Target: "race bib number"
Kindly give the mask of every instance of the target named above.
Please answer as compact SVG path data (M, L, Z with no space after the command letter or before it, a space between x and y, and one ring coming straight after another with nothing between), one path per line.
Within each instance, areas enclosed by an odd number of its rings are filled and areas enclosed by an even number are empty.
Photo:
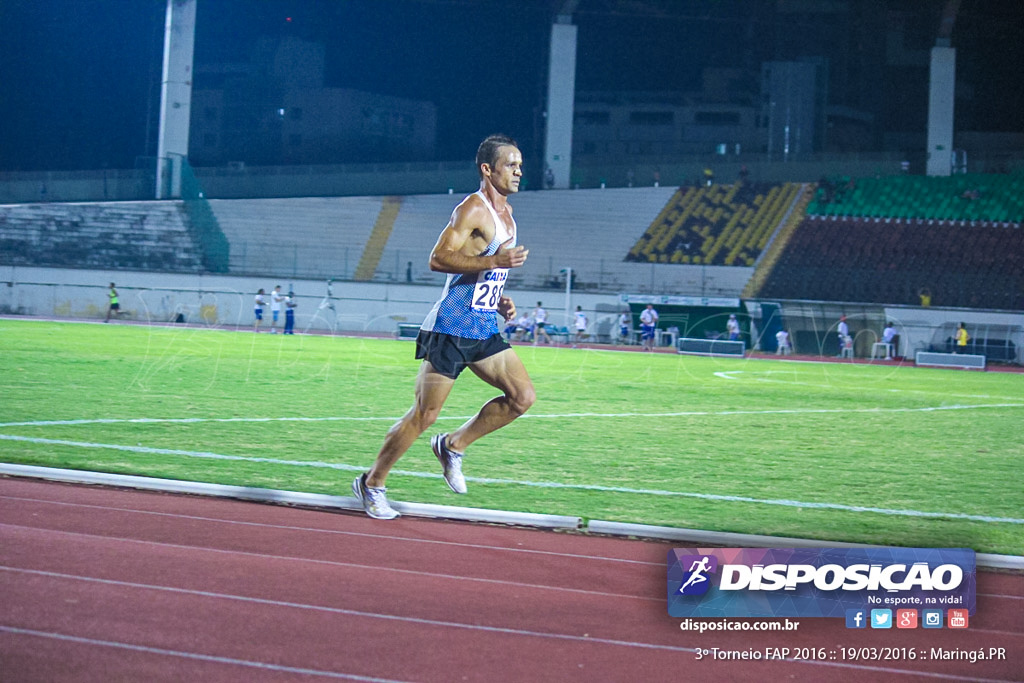
M496 311L498 307L508 275L508 269L493 269L481 273L474 288L472 303L472 308L476 310L489 311Z

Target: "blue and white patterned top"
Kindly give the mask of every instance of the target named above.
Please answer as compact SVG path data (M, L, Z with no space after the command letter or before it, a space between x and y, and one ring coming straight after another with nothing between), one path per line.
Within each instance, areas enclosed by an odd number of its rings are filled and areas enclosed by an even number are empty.
M499 332L499 317L496 311L497 302L503 290L508 269L495 269L478 273L460 274L448 274L441 296L423 322L420 329L470 339L485 339ZM494 208L484 194L479 191L475 193L482 199L492 215L495 227L495 236L480 255L487 256L495 254L503 243L513 238L511 246L516 246L517 234L513 218L513 231L510 235Z

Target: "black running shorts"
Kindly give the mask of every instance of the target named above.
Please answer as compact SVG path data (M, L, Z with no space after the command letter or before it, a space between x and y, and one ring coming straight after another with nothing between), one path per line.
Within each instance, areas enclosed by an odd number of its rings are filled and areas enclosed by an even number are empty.
M512 347L498 334L482 339L471 339L434 332L420 330L416 342L416 358L428 360L437 372L454 380L471 363L478 362Z

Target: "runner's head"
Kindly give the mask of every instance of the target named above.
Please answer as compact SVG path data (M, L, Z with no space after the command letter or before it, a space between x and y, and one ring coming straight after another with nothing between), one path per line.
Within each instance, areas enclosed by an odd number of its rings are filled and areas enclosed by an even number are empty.
M502 194L507 195L518 191L522 172L522 155L515 140L507 136L501 134L488 136L479 146L476 158L477 169L482 181L486 180Z
M487 163L492 169L499 159L499 149L503 146L509 146L518 148L517 142L510 137L502 134L495 134L489 136L481 142L476 155L476 164L478 171L482 177L483 173L481 166Z

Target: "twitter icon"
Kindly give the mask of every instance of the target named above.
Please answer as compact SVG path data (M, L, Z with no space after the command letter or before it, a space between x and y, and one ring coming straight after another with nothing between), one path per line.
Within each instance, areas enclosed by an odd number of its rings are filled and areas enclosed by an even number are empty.
M871 627L878 629L892 629L892 611L889 609L871 609Z

